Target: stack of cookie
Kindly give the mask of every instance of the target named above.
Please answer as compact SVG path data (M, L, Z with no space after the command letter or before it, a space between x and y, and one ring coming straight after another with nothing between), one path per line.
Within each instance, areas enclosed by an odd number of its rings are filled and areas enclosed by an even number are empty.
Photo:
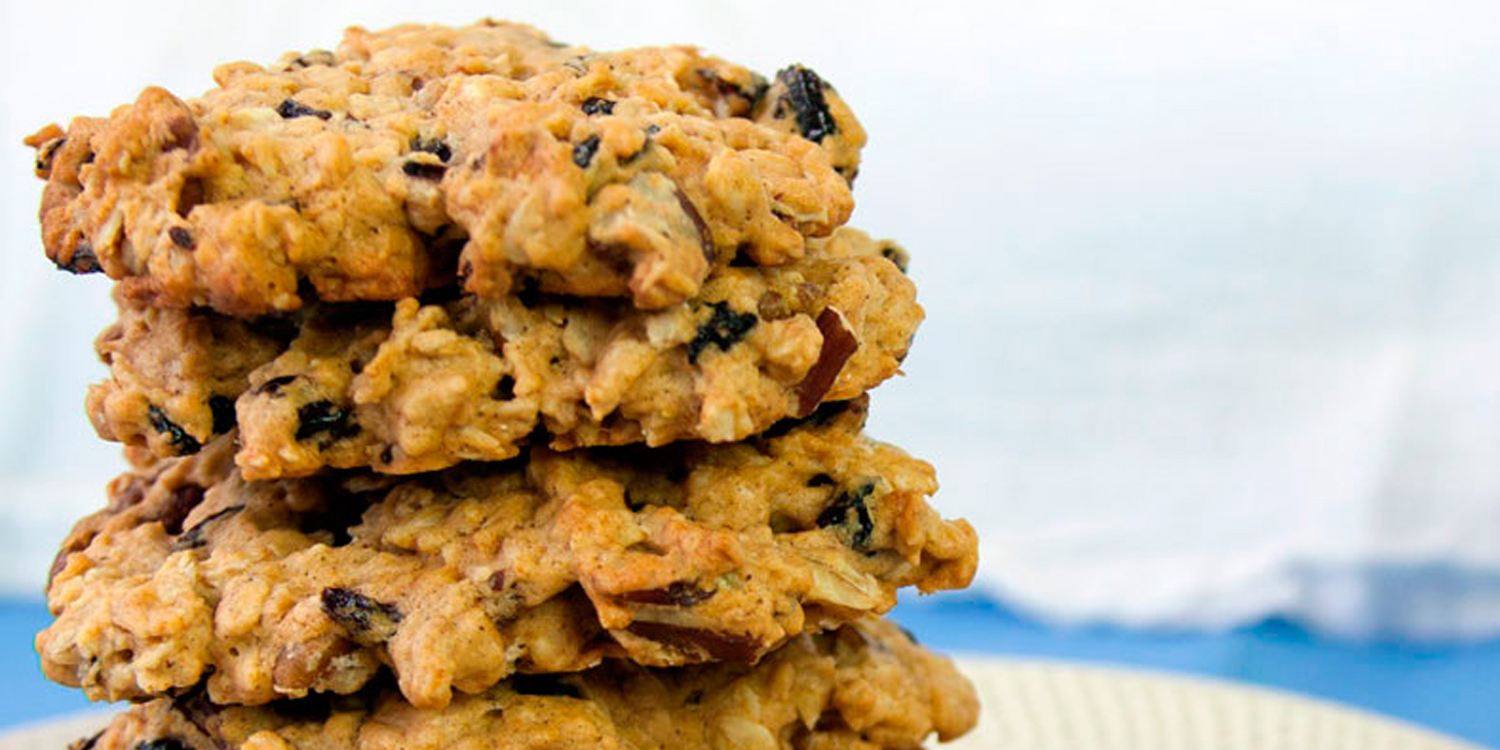
M488 22L465 28L351 29L337 50L288 55L271 68L238 62L215 69L216 88L191 102L154 87L105 118L81 118L35 135L46 253L61 269L113 278L121 317L96 342L111 376L88 393L88 412L101 437L125 443L132 469L109 485L108 508L81 521L65 542L47 584L54 623L36 638L45 673L98 699L139 702L80 748L172 748L906 748L963 734L977 718L973 691L951 665L881 618L902 586L929 591L966 587L977 562L972 528L940 517L925 500L937 488L931 466L862 434L867 391L897 372L921 316L899 247L845 227L864 131L831 87L800 65L766 78L681 46L594 54L521 26Z

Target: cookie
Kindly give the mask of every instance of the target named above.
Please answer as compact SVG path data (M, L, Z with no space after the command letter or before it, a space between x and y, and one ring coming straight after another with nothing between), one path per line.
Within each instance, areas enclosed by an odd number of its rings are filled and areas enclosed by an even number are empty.
M740 748L771 750L866 750L915 748L932 735L945 742L969 732L977 722L976 691L948 660L917 645L891 623L865 619L828 634L799 637L755 666L716 665L661 672L613 662L579 674L515 677L477 695L459 697L442 709L413 708L392 692L371 689L343 698L312 698L253 707L221 707L208 702L200 692L140 705L117 717L104 731L73 746L95 750L406 750L448 748L471 750L680 750Z
M713 661L755 661L799 633L822 630L893 607L899 586L931 591L966 587L976 568L976 540L967 522L942 520L924 501L937 487L930 465L862 436L863 402L836 404L749 441L724 445L697 443L555 452L538 446L511 462L465 465L412 478L344 472L303 479L247 483L232 467L233 435L222 436L190 458L154 459L113 483L109 508L81 522L64 544L49 585L49 605L57 621L37 638L45 673L98 699L140 699L205 683L215 703L256 704L312 692L350 693L390 666L410 702L426 708L447 704L453 690L475 693L514 672L573 672L612 657L658 668Z
M529 282L547 293L626 298L640 309L660 309L695 296L711 270L735 263L781 265L802 257L808 239L825 236L847 220L864 132L846 104L812 71L793 65L770 80L686 46L604 53L560 44L523 25L486 22L466 27L402 26L376 33L350 28L337 50L290 54L271 67L232 62L213 71L217 88L186 102L157 87L105 118L77 117L66 130L52 124L30 137L38 175L47 181L41 211L45 252L60 268L76 273L105 272L133 299L159 306L202 306L241 316L296 310L310 301L398 300L459 282L472 294L497 298Z
M523 294L488 300L464 294L447 301L408 299L395 303L321 304L287 318L236 319L201 309L164 309L124 302L120 320L96 343L113 376L90 391L88 410L100 435L168 455L189 454L239 423L239 465L250 480L302 476L327 468L367 468L399 474L439 469L464 460L502 460L515 455L526 441L547 440L556 449L641 442L653 446L690 438L727 443L760 432L781 419L806 415L823 402L852 399L896 373L922 316L912 285L894 263L905 258L897 246L846 228L814 244L807 258L784 267L720 268L692 301L657 312L640 311L621 301Z

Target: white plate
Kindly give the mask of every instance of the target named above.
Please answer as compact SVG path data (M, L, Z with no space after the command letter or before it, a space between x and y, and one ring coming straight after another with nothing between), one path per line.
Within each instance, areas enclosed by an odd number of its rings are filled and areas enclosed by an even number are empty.
M984 713L977 731L942 750L1479 750L1473 746L1382 717L1299 696L1234 684L1146 672L1052 663L988 659L960 659L960 665L979 687ZM61 749L70 741L89 734L105 723L109 713L91 713L16 730L0 736L0 750Z

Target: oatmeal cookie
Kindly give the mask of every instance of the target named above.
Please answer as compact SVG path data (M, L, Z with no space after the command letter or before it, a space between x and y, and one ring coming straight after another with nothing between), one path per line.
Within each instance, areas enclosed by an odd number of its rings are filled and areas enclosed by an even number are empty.
M799 636L755 666L712 665L667 672L613 662L578 674L514 677L482 693L458 698L440 710L411 707L393 692L370 688L348 697L317 697L253 707L224 707L209 703L199 691L138 706L116 718L104 731L73 746L95 750L407 750L449 748L468 750L726 750L731 747L769 750L908 750L934 735L943 742L965 734L978 722L976 691L948 660L917 645L891 623L871 619L852 623L833 633Z
M235 316L294 310L311 301L395 300L461 281L467 291L490 298L508 293L523 280L551 293L628 298L639 309L659 309L695 296L710 270L734 263L780 265L801 258L808 238L825 236L848 219L864 130L831 86L802 66L787 67L771 83L751 71L684 46L602 53L557 43L527 26L485 22L462 28L408 25L379 32L350 28L337 50L289 54L268 68L241 61L215 69L216 88L187 102L154 86L106 118L77 117L66 130L51 124L26 140L36 149L36 173L46 181L41 213L46 254L63 270L118 278L130 298L168 307L207 306Z
M317 692L350 693L390 666L408 700L422 708L446 705L453 690L476 693L514 672L572 672L613 657L659 668L712 661L753 662L800 633L824 630L894 606L896 588L953 589L968 585L976 567L976 537L967 522L942 520L924 499L937 488L930 465L862 436L863 402L836 403L749 441L720 445L697 442L556 452L537 446L513 461L466 465L411 478L347 472L293 480L246 482L232 466L233 434L220 437L189 458L159 459L137 450L142 466L112 483L110 507L81 522L63 545L49 585L49 605L57 620L36 639L44 670L53 680L84 688L94 699L138 699L189 688L203 680L214 703L255 704Z
M239 423L239 465L250 480L302 476L327 468L366 467L397 474L439 469L463 460L501 460L514 456L527 440L548 440L554 449L642 442L652 446L689 438L728 443L758 432L784 418L806 415L823 402L852 399L896 373L922 316L912 284L891 260L905 257L893 246L846 227L816 245L809 257L785 267L720 268L692 301L651 313L622 302L523 293L490 300L474 297L317 305L289 318L236 319L201 309L164 309L124 302L120 320L99 338L98 349L112 376L91 390L87 409L100 435L168 455L188 454Z

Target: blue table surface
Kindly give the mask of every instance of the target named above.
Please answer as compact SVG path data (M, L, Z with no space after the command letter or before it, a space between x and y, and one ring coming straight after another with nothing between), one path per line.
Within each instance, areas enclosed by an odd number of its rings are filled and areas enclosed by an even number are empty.
M945 650L1137 667L1241 681L1315 696L1413 722L1492 748L1500 748L1500 640L1474 644L1427 646L1391 643L1353 643L1326 639L1279 619L1220 634L1143 632L1106 628L1059 629L1035 622L990 601L967 594L951 594L904 601L891 615L930 646ZM10 699L0 703L0 727L89 708L80 693L52 684L42 677L31 645L33 634L50 620L40 601L0 600L0 686Z

